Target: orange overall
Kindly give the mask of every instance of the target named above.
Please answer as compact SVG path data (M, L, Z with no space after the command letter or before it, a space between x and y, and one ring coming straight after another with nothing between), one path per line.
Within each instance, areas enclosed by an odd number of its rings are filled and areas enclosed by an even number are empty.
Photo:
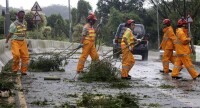
M90 56L91 57L93 61L98 60L99 60L99 56L96 50L94 42L95 42L95 38L96 34L94 28L92 27L87 27L85 24L84 28L87 29L87 33L84 39L83 44L82 53L79 59L79 61L77 67L77 72L79 73L83 71L84 65L86 60L88 56L89 54Z
M168 73L169 71L169 64L170 62L174 64L176 58L173 54L174 47L173 40L175 40L175 38L176 38L172 27L170 25L169 27L165 27L163 30L163 34L164 33L162 41L160 47L161 48L164 50L163 57L162 56L163 69L164 73Z
M185 33L183 28L178 28L176 31L176 37L177 35L175 42L174 40L175 46L175 47L177 58L175 62L173 70L171 76L173 77L177 77L179 75L180 69L182 66L182 64L186 67L192 78L196 78L199 74L195 69L192 63L192 61L190 57L191 51L189 44L189 43L191 39L189 38L188 37L186 33Z
M26 26L23 24L17 21L16 21L12 24L11 25L12 27L10 27L10 32L13 33L12 39L11 42L11 50L13 57L13 61L12 70L13 72L17 72L19 70L20 58L21 60L21 73L27 73L29 59L29 55L27 45L27 43L25 39L26 33ZM15 32L11 31L14 30ZM12 29L13 26L14 29Z
M130 44L133 44L134 40L134 36L131 29L129 28L127 28L122 37L121 47L122 49L122 64L121 77L128 77L128 74L132 67L134 66L135 62L134 57L130 50L129 49ZM128 45L125 44L124 39L125 38L126 38L128 43ZM133 45L130 46L133 48Z

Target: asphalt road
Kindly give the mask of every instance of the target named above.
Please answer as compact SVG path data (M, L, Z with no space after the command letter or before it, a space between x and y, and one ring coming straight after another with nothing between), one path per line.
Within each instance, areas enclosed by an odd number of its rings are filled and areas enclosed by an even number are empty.
M199 80L192 80L192 79L186 69L182 69L180 76L184 78L181 80L172 80L170 74L166 75L159 72L160 69L162 69L162 64L159 59L159 54L153 51L149 51L149 61L142 61L140 56L135 55L136 62L133 68L131 69L130 74L132 78L131 82L132 86L131 88L118 89L108 88L104 85L109 85L106 83L86 83L79 81L72 81L75 75L76 71L76 67L78 60L78 55L73 57L73 59L70 59L69 64L65 68L65 72L29 72L28 76L22 77L22 81L23 89L27 102L28 108L52 108L60 105L66 102L70 103L70 104L74 105L83 92L93 93L110 94L114 95L123 92L129 92L132 94L136 94L140 98L139 102L141 108L151 107L155 106L164 108L175 107L200 107L200 99L199 97L200 93L200 89ZM61 80L53 80L55 81L43 80L47 76L55 76L61 78ZM120 69L121 65L120 59L114 61L115 66ZM45 102L48 104L43 106L42 105L32 104L35 102ZM79 97L71 97L69 96L76 93ZM200 72L199 66L194 67ZM170 68L173 68L173 65L170 65ZM88 64L90 59L89 58L87 62Z

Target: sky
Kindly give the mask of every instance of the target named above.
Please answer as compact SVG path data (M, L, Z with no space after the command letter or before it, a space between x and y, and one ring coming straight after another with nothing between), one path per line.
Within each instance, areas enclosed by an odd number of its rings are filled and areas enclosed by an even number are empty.
M41 8L49 6L55 4L63 5L64 6L68 6L68 0L8 0L9 2L9 7L19 8L22 9L27 10L31 10L31 9L36 1L37 1L39 5ZM94 10L95 10L97 6L96 5L98 1L99 0L86 0L84 1L88 1L92 7L94 12ZM77 4L79 0L70 0L70 4L72 8L73 7L77 8ZM5 8L6 4L6 0L0 0L0 5L4 6Z

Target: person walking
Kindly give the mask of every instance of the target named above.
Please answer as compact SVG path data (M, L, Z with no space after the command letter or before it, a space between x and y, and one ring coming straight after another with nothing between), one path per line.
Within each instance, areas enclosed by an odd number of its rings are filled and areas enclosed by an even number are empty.
M132 67L134 66L135 62L134 57L131 51L133 51L134 46L134 42L137 41L142 41L139 39L137 40L134 36L132 30L133 32L133 30L135 26L135 21L131 19L130 20L129 19L125 25L126 28L123 34L122 39L121 45L122 53L122 63L121 78L124 79L130 80L131 78L130 74L129 76L128 74Z
M87 23L84 26L82 32L82 37L79 47L82 47L82 54L80 56L77 67L77 73L82 73L83 71L84 65L86 60L89 54L94 62L95 61L99 60L99 56L95 47L95 35L96 37L95 28L94 30L93 26L97 20L97 19L94 13L92 12L88 15L87 19Z
M200 75L195 69L192 63L192 61L190 57L191 52L191 48L190 48L189 44L191 40L191 38L187 36L186 31L185 33L186 29L185 31L187 23L187 21L185 19L179 19L177 23L176 36L176 40L174 41L175 45L176 55L177 56L176 61L175 61L173 70L171 75L173 79L178 79L183 78L179 76L180 69L182 65L183 64L186 68L193 79L199 78L200 76Z
M25 12L22 10L17 13L17 17L16 21L15 21L11 24L9 29L9 33L6 38L5 45L6 43L6 48L8 48L8 42L11 37L11 50L13 58L12 72L17 73L20 69L20 60L21 62L21 74L23 75L27 75L28 65L29 59L29 55L27 45L27 43L25 39L26 37L26 28L27 30L24 19L25 15Z
M176 36L175 38L175 34L173 28L172 28L170 19L164 19L163 22L164 27L163 29L163 33L164 33L162 41L160 45L160 48L158 49L162 49L164 52L162 58L163 70L160 70L160 72L165 73L167 74L168 73L173 71L169 69L169 63L172 62L170 63L174 64L176 58L173 54L173 50L175 49L173 42L174 39L175 41Z

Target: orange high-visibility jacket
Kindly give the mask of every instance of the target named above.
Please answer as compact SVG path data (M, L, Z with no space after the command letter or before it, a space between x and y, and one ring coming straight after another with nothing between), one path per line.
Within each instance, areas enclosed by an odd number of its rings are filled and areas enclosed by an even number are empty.
M172 27L170 26L168 27L167 27L163 29L163 33L164 33L162 41L160 45L160 46L163 50L168 49L174 49L173 39L174 41L176 38Z
M191 39L187 37L187 33L186 35L183 28L178 28L177 27L176 32L177 39L174 41L176 50L176 54L191 54L191 49L189 45L190 40Z

